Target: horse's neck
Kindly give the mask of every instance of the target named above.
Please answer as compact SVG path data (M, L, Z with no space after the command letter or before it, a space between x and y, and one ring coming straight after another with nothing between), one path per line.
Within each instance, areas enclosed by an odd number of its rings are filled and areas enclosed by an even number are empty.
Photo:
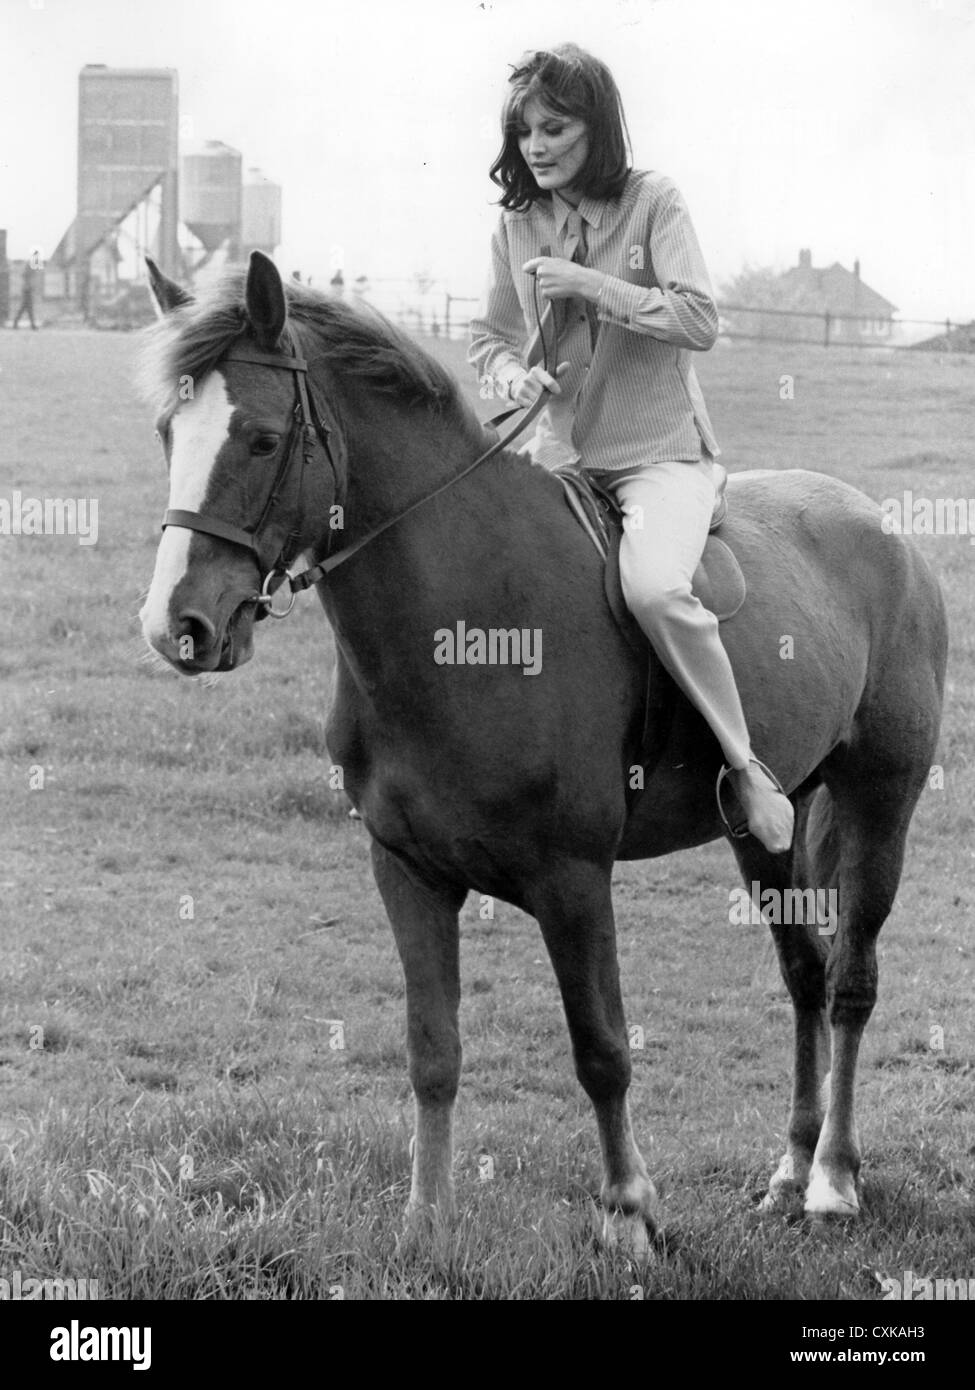
M348 451L347 542L355 540L381 522L398 513L457 474L490 444L473 414L460 407L440 413L421 407L410 407L375 392L362 390L346 396L341 405Z
M552 481L542 471L509 452L487 462L428 505L419 507L334 572L324 603L342 650L360 688L379 691L406 665L432 668L434 633L460 620L524 627L549 584L558 584L558 574L539 567L538 544L554 514ZM356 427L347 434L349 461L346 546L464 471L491 443L472 415L441 416L419 409L409 412L374 397L370 409L358 406ZM348 420L350 403L345 401L344 418Z

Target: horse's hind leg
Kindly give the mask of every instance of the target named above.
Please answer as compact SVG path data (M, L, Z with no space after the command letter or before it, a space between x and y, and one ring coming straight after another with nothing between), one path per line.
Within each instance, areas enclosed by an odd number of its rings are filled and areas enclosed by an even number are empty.
M408 1216L415 1220L435 1214L448 1218L453 1217L455 1204L452 1168L452 1119L461 1066L461 1048L458 1025L460 995L458 914L466 893L454 887L429 885L416 876L406 863L373 841L371 848L374 876L394 932L405 975L409 1067L416 1105L416 1125Z
M819 934L819 922L800 924L770 924L782 975L794 1007L794 1058L793 1087L785 1150L759 1209L766 1212L786 1210L801 1198L807 1185L823 1119L821 1094L823 1077L829 1065L829 1042L826 1019L825 964L828 940ZM731 843L747 886L758 884L757 904L763 891L774 888L783 904L792 901L785 895L794 888L826 890L835 879L835 839L829 813L828 796L823 788L798 805L794 850L789 854L771 854L753 838Z
M656 1231L658 1199L632 1132L627 1096L631 1075L631 1058L620 989L611 888L611 868L575 861L549 867L544 881L533 884L530 906L539 922L559 984L571 1038L577 1076L592 1102L598 1126L604 1169L601 1200L605 1213L604 1238L612 1242L620 1239L642 1254L648 1247L647 1231Z
M876 939L892 905L901 874L908 825L927 770L926 765L900 771L869 771L847 766L828 780L840 831L839 923L826 966L826 989L832 1053L827 1111L815 1152L805 1203L806 1214L818 1216L846 1216L858 1213L857 1182L861 1160L854 1113L854 1090L859 1044L877 996Z

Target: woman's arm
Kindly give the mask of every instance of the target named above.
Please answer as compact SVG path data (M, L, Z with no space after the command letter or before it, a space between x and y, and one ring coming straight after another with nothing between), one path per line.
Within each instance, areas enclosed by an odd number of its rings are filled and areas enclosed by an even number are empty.
M703 351L712 347L718 335L718 315L707 270L685 203L676 185L670 179L662 181L663 201L653 214L649 240L650 263L659 286L647 289L611 275L603 275L600 283L593 279L587 296L596 304L599 320L667 341L684 348Z
M521 353L525 330L521 308L511 273L506 231L503 216L499 221L491 239L491 263L486 287L479 312L470 322L471 339L466 359L476 368L481 384L488 380L502 399L512 399L520 384L529 375Z
M547 300L579 296L596 305L600 321L661 339L683 348L706 351L713 345L718 333L718 316L707 270L687 211L677 187L669 179L659 181L663 199L652 215L648 251L651 267L660 287L646 288L593 268L584 267L561 258L535 257L524 264L524 271L537 274L542 295ZM630 252L644 252L643 246L630 248Z

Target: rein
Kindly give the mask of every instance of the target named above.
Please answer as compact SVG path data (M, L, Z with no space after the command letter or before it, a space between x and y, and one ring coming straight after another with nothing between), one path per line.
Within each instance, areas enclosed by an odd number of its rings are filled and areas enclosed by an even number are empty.
M265 573L260 592L251 599L265 611L258 617L284 618L291 612L297 594L319 582L401 520L450 489L509 446L536 417L547 402L547 387L526 410L519 421L463 470L345 548L325 558L296 575L289 569L296 556L300 532L297 519L305 467L311 463L315 439L321 441L334 477L336 501L345 504L345 475L337 466L329 438L337 430L320 409L314 413L307 379L308 360L295 351L291 355L262 353L243 349L227 354L223 361L248 363L293 372L296 396L291 429L269 494L256 524L250 530L198 511L168 509L161 527L176 526L207 534L253 551L262 570L265 564L261 535L281 501L282 493L295 476L292 466L300 448L300 462L293 491L295 519L277 555ZM533 284L533 302L541 343L544 369L548 370L548 350L538 305L537 284ZM286 608L273 608L274 593L286 582L291 594ZM515 407L489 420L488 428L496 428L523 407ZM557 352L557 325L553 352Z

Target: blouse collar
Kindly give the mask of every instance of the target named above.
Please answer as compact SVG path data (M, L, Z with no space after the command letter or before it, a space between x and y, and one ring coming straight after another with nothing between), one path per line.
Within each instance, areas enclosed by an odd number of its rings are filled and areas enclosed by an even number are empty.
M565 224L571 212L577 210L585 222L593 228L599 227L605 204L603 200L595 199L583 196L576 210L560 196L554 189L551 196L551 206L557 230L561 235L564 231Z

